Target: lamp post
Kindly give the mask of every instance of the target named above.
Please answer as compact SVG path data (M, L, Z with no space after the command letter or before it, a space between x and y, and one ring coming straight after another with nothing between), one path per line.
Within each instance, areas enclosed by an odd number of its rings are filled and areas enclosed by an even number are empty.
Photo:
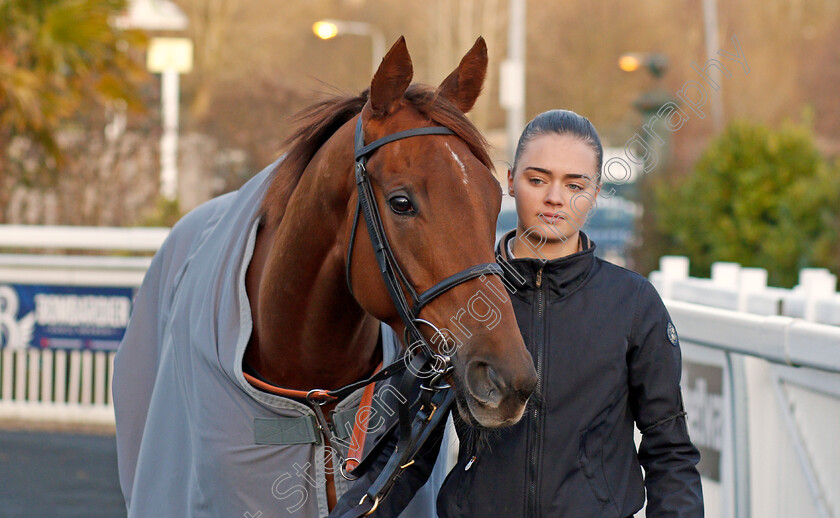
M661 80L668 67L668 58L662 53L626 53L619 58L618 65L623 71L630 73L645 69L654 79L654 84L639 95L633 103L634 108L643 116L643 123L638 133L646 148L642 166L643 172L635 184L634 198L644 209L636 222L635 234L641 237L642 247L635 245L632 251L632 263L635 268L644 271L651 270L656 267L650 262L664 253L656 232L656 202L647 173L656 162L667 171L670 160L671 140L672 131L667 128L663 119L657 114L665 104L676 101L662 87ZM653 163L649 162L652 157L661 157L653 159Z
M371 24L365 22L349 21L330 19L324 19L314 23L312 28L315 35L324 40L330 39L339 35L354 35L367 36L371 38L372 46L372 70L374 74L377 71L385 52L385 41L383 32L377 27Z
M661 118L656 116L661 107L670 102L675 102L674 98L661 88L661 79L668 67L668 59L664 54L656 53L625 53L618 59L618 65L624 72L635 72L644 68L655 80L655 86L642 93L633 103L633 107L644 117L644 124L640 136L651 149L655 150L657 156L663 157L663 162L667 162L670 151L670 131L663 127L664 122ZM657 136L651 139L652 134Z
M500 104L507 112L506 123L507 149L509 158L512 164L520 133L525 127L525 107L526 81L525 77L526 25L526 0L509 0L508 50L507 59L501 64L500 73Z
M163 129L160 148L160 194L169 201L177 199L178 183L177 152L178 148L179 106L179 74L190 72L192 65L193 43L187 38L156 38L151 38L147 55L147 68L151 73L161 73L161 106ZM184 31L188 26L188 18L171 0L130 0L126 7L126 12L115 19L115 26L125 29L141 29L151 31Z
M717 8L716 0L703 0L704 35L707 61L716 57L716 51L719 47ZM718 92L718 95L711 95L712 120L716 131L721 131L723 123L723 115L722 92ZM710 77L719 85L720 70L714 67L710 67L709 71ZM739 509L740 512L748 512L743 509Z
M161 74L161 94L163 131L161 139L161 153L160 162L161 166L160 183L161 194L168 200L176 200L178 196L178 172L177 161L179 122L179 74L191 72L193 59L193 43L187 38L153 38L150 43L147 55L147 69L151 72Z

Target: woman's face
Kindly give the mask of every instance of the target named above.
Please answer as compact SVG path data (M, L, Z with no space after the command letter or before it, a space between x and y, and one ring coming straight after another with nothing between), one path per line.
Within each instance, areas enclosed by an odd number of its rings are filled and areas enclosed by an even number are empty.
M570 135L545 134L533 138L521 152L515 171L508 171L509 192L515 197L518 220L517 236L538 243L544 234L549 251L567 242L577 248L578 232L585 222L588 213L594 205L598 192L598 175L595 151L586 143Z

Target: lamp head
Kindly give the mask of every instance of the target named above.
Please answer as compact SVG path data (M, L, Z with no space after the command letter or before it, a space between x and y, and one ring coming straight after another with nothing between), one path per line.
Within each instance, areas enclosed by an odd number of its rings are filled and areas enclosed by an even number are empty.
M337 24L331 21L327 20L321 20L314 23L312 28L315 35L324 40L329 39L335 37L338 33L338 28Z

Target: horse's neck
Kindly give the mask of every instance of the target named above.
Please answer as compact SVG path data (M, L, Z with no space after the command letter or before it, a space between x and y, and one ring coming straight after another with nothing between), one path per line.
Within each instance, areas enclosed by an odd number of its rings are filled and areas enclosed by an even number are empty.
M345 211L353 186L351 168L329 168L324 157L310 163L290 200L282 221L276 227L265 227L260 232L249 273L258 279L258 302L251 305L255 315L254 332L245 357L260 374L276 384L294 389L333 388L353 382L367 374L382 358L377 348L378 321L366 314L353 298L346 286L344 271L344 240L339 237L346 217Z

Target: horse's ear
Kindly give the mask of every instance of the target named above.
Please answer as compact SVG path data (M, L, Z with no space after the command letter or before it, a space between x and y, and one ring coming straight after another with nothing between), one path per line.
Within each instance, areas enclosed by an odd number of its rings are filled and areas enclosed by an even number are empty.
M451 101L462 111L466 113L472 109L481 91L486 74L488 59L487 48L483 37L479 37L473 46L462 59L458 66L439 86L437 92Z
M404 37L402 35L384 57L372 80L370 90L370 103L374 116L384 116L391 112L402 97L411 82L413 75L413 69L411 59L408 52Z

